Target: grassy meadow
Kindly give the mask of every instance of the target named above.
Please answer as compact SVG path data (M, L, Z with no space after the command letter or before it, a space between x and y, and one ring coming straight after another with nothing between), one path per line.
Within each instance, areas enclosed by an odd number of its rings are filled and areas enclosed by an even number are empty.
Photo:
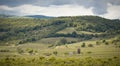
M65 44L65 45L49 47L52 44L41 44L37 42L32 43L28 43L20 45L2 46L0 46L0 50L6 50L6 52L0 52L0 65L5 66L11 65L10 66L18 65L22 66L21 65L25 66L27 65L34 66L32 65L39 66L63 66L61 65L66 66L98 66L119 66L120 54L120 46L117 46L111 43L112 42L110 41L114 39L109 39L110 40L105 40L110 44L106 44L101 41L103 40L96 41L94 40L84 41L72 44ZM81 52L80 54L77 54L77 48L80 48ZM90 44L94 45L91 47L87 46ZM82 47L82 44L85 43L85 47ZM99 42L99 44L96 44L96 42ZM10 51L7 51L8 50Z

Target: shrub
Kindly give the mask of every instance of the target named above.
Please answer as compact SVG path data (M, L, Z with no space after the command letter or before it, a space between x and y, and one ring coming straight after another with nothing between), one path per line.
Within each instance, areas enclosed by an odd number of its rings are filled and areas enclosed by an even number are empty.
M93 47L93 44L88 44L88 47Z
M105 42L105 45L109 45L109 43L107 42Z
M7 50L3 49L5 50L0 50L0 52L9 52L11 50Z
M107 41L105 40L101 41L104 43Z
M48 59L50 60L48 61L52 62L56 60L56 58L54 57L52 57Z
M38 58L41 60L45 59L45 57L42 57L42 56Z
M93 52L89 51L86 53L90 54Z
M96 40L96 45L100 45L101 44L97 41Z
M53 54L56 55L59 53L56 51L54 51Z
M65 52L64 55L69 55L69 53L67 52Z
M86 46L85 43L82 43L81 47L85 47Z
M49 46L47 47L50 48L54 46L54 44L53 44Z
M21 49L23 48L18 47L17 50L17 52L20 54L25 52Z
M31 50L28 51L28 53L32 54L33 52L32 48Z
M57 46L66 44L67 42L68 41L64 38L63 38L58 41L56 43Z
M53 54L49 53L44 53L45 56L51 56Z

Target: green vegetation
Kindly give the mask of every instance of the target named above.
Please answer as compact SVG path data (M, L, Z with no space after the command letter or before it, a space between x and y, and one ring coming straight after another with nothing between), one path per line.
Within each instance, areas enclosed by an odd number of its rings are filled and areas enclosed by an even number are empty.
M94 38L103 38L112 37L120 33L120 29L119 31L120 25L119 27L120 21L112 20L107 19L95 16L77 16L75 17L62 17L47 19L28 18L13 18L7 17L9 18L4 18L0 17L1 22L0 23L0 44L4 44L2 45L9 44L23 44L27 42L32 42L37 41L44 38L49 37L67 37L80 38L82 40L88 40Z
M27 66L25 65L35 66L119 66L120 65L118 60L120 59L118 57L108 58L109 59L105 58L106 59L95 58L87 57L83 59L84 58L69 58L61 59L53 57L47 58L43 57L39 57L25 58L19 58L17 57L11 58L8 57L0 60L0 65L5 66L17 66L15 65L19 66L17 65L22 66Z
M120 60L120 20L111 20L103 18L96 16L76 16L72 17L62 17L48 18L50 19L44 18L40 19L36 18L21 18L23 17L18 18L12 17L14 18L9 17L3 18L5 17L0 17L0 66L120 66L119 62Z

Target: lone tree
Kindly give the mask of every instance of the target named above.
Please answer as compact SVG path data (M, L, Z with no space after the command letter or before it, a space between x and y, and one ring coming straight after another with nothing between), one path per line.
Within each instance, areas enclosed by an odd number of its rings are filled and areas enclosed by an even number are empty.
M80 48L78 48L77 51L78 54L80 54Z

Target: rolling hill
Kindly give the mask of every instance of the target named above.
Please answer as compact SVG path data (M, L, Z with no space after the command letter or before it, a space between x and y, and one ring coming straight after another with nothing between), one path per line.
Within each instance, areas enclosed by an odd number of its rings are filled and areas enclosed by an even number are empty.
M19 17L13 16L15 17L0 17L0 65L3 66L26 66L30 65L35 66L33 65L40 66L89 66L120 66L119 62L120 60L120 20L111 20L96 16L81 16L63 17L45 18L29 18ZM78 54L78 50L79 48L79 52Z
M33 42L41 40L41 39L58 37L71 38L76 38L78 40L79 38L79 41L72 41L72 40L66 43L73 43L81 41L95 39L110 38L114 37L120 34L120 20L114 20L106 19L101 17L95 16L82 16L64 17L58 17L47 19L46 16L28 16L31 17L36 17L38 18L2 18L1 16L0 21L0 43L4 45L7 44L23 44L27 42ZM46 19L39 19L38 17L42 18L42 17ZM49 42L50 44L52 43L50 42Z

